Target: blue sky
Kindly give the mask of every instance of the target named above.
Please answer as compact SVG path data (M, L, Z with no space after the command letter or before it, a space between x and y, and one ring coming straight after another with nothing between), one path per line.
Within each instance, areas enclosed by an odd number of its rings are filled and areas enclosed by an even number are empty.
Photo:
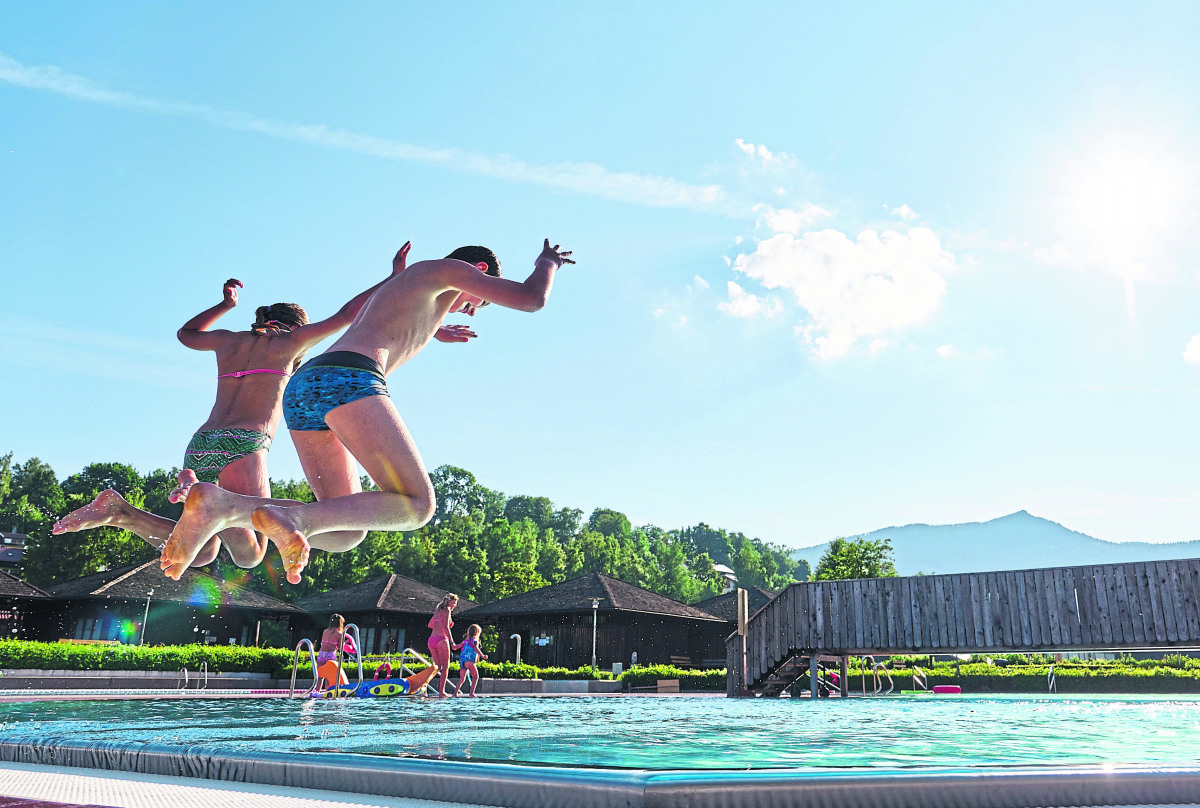
M258 304L294 299L320 317L384 275L399 244L412 238L414 259L439 256L466 242L492 245L510 277L524 278L545 235L574 249L580 264L561 273L549 305L535 316L490 307L473 321L480 338L469 346L434 344L390 379L392 393L430 467L453 462L504 493L547 495L559 506L620 508L635 522L677 527L702 521L795 547L899 523L980 521L1023 508L1103 539L1168 541L1200 538L1197 405L1200 401L1200 90L1200 62L1192 53L1200 12L1196 4L934 4L833 9L821 4L361 4L335 10L288 3L70 5L0 5L0 451L43 458L65 476L91 461L122 460L143 470L174 465L213 401L214 361L174 342L175 328L218 299L226 276L243 280L242 305L221 324L245 328ZM274 477L301 476L284 431L270 454Z

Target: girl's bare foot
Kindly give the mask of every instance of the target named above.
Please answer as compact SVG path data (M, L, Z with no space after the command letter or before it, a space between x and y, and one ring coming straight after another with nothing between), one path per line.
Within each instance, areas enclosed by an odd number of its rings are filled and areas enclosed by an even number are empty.
M187 469L183 469L177 476L178 486L170 493L168 498L170 502L177 503L185 501L192 486L199 481L194 471Z
M163 547L160 558L160 566L168 577L178 580L216 533L227 526L232 515L235 495L225 492L217 486L206 483L193 483L190 488L185 504L183 515Z
M301 583L301 573L308 563L311 547L294 519L288 513L289 509L275 506L261 506L252 512L252 522L255 529L276 545L282 559L288 582L294 584Z
M119 493L112 489L106 489L99 494L93 502L68 514L57 521L52 528L53 535L90 529L106 525L122 526L122 517L131 514L134 509Z

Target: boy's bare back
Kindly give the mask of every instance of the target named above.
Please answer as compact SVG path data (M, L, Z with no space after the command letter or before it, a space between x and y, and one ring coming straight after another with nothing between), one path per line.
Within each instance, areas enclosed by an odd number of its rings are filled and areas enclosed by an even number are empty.
M416 355L434 336L446 315L453 310L464 309L471 314L480 300L524 311L536 311L544 305L551 288L555 271L564 263L573 263L570 251L561 251L546 240L544 249L535 262L534 270L523 283L485 274L482 267L451 258L417 262L384 283L361 310L351 325L329 351L351 351L376 359L388 374Z

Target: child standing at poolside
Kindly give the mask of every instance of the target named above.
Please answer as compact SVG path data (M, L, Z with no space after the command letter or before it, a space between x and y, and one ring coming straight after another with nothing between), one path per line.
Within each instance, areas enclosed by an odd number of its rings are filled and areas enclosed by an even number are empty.
M475 698L479 675L476 663L479 658L487 660L487 656L478 645L482 630L480 625L473 624L468 628L462 643L454 645L454 649L461 649L459 657L460 667L460 678L456 686L456 696L461 694L464 680L469 673L471 682L469 696Z
M414 357L437 334L447 313L464 313L470 316L488 302L523 311L537 311L546 304L555 275L571 254L546 240L530 276L522 283L501 278L499 261L491 250L478 246L460 247L444 259L419 262L384 282L329 351L305 364L288 382L283 404L286 421L307 478L319 498L316 503L302 504L234 494L201 482L192 486L180 521L162 551L161 566L177 581L211 536L230 527L256 528L278 547L290 583L299 583L312 547L339 553L359 545L368 530L412 531L429 522L435 511L435 493L419 452L388 393L385 376ZM361 464L380 490L363 493L357 465Z

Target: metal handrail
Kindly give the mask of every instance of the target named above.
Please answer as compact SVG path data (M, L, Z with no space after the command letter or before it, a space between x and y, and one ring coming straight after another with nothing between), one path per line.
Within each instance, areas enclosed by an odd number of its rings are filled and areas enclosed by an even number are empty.
M889 684L888 688L884 695L892 694L894 687L894 683L889 671L884 663L880 662L875 664L872 670L874 681L874 691L873 695L880 695L880 691L882 687L882 682L879 673L881 670L885 676L886 674Z
M185 692L189 681L188 671L186 667L181 667L179 673L182 676L177 676L177 688Z
M925 672L920 668L916 666L912 667L913 673L913 686L915 691L919 685L922 690L928 691L929 689Z
M414 649L410 647L406 647L401 654L400 667L402 677L413 676L416 672L409 667L408 662L410 656L419 661L427 667L433 663Z
M1048 692L1056 693L1056 676L1054 670L1055 665L1051 664L1047 674Z
M202 661L200 671L197 676L197 682L196 689L198 690L205 689L206 690L208 686L208 668L207 661ZM201 677L203 680L203 685L201 685Z
M361 643L359 630L356 624L350 623L345 625L339 641L339 647L336 652L338 661L337 682L330 686L340 687L344 662L343 648L345 637L350 636L353 628L354 646L358 672L358 681L356 687L361 687L364 678ZM336 690L334 692L340 695L340 691Z
M297 676L300 651L306 646L309 652L312 666L314 679L311 687L303 694L307 696L316 690L319 682L319 678L316 652L311 641L305 638L298 642L295 649L289 693L289 698L294 697L295 693L295 687Z
M860 660L870 669L875 665L874 657L870 655L863 655ZM867 674L865 670L862 677L862 692L865 697L866 694L866 678Z

